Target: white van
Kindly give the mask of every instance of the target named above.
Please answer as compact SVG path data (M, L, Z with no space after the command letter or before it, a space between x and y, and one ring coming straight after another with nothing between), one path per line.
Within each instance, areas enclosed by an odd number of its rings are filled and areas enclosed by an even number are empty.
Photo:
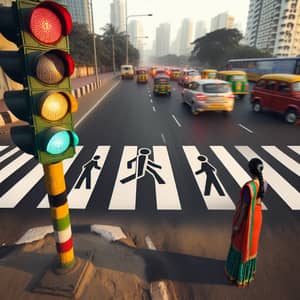
M134 77L134 69L132 65L121 65L121 75L122 79L126 79L128 78L133 79Z

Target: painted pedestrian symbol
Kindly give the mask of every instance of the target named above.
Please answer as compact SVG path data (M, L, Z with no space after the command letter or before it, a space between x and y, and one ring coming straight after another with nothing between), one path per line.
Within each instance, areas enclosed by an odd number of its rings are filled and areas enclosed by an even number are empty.
M136 164L135 173L127 177L120 180L121 183L124 184L133 180L137 180L144 177L147 173L151 175L159 184L165 184L165 182L160 176L154 169L154 168L161 169L161 166L155 163L149 157L151 153L151 150L147 148L142 148L138 150L138 155L134 158L128 161L127 164L127 168L130 169L132 168L134 161Z
M213 184L215 188L219 194L219 195L224 196L225 196L225 194L216 177L216 170L208 161L207 157L203 155L201 155L197 158L202 162L201 165L201 169L195 172L196 175L198 175L202 173L205 173L206 175L206 179L204 195L207 196L209 196L211 192L211 188Z
M80 189L83 182L85 181L85 185L86 189L91 189L91 172L93 168L100 170L101 168L102 167L98 166L97 162L100 158L100 156L99 155L95 155L92 160L89 161L85 164L83 166L84 171L82 172L80 177L78 181L75 186L75 189Z

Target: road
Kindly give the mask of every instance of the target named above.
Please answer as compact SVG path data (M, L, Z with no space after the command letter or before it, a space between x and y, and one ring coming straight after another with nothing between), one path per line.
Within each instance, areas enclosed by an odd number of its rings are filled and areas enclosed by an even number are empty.
M139 245L145 246L143 239L146 234L150 235L157 248L166 254L164 264L167 269L167 278L174 280L181 299L218 299L266 299L292 299L300 291L296 276L300 266L298 255L300 248L300 230L299 157L300 153L299 126L285 124L282 117L270 112L258 114L252 113L248 96L241 100L236 100L234 111L228 114L217 112L206 112L194 117L181 99L181 87L172 82L172 96L153 96L151 80L146 86L129 80L120 82L94 109L92 104L99 100L96 96L90 96L90 101L82 101L91 108L88 114L78 114L76 124L80 142L76 157L64 162L72 224L86 224L96 223L120 225L133 234ZM257 281L245 291L235 289L227 284L222 271L229 243L231 222L234 208L239 196L240 187L250 178L247 171L247 161L256 155L265 161L264 175L269 185L264 202L264 219L258 263ZM0 208L1 242L10 243L27 228L50 223L48 206L44 190L42 169L30 156L20 153L12 146L0 148L0 185L1 195ZM206 174L195 175L201 168L200 154L214 169L215 183L205 193ZM139 179L135 173L136 163L140 168ZM83 166L90 162L90 172Z

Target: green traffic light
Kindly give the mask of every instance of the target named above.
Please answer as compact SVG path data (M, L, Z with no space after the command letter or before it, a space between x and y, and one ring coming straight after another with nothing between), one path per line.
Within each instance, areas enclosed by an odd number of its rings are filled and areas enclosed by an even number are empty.
M71 140L70 135L68 131L62 131L55 133L50 139L47 144L46 151L48 153L54 155L62 154L63 153L67 150L71 143Z

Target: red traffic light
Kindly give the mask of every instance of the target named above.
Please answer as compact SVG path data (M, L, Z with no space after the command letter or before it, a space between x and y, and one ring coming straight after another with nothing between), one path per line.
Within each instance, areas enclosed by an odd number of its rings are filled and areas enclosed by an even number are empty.
M40 42L44 44L56 44L63 36L69 35L72 29L72 19L70 13L64 7L57 3L50 1L44 1L33 9L30 15L29 22L29 29L32 35Z

